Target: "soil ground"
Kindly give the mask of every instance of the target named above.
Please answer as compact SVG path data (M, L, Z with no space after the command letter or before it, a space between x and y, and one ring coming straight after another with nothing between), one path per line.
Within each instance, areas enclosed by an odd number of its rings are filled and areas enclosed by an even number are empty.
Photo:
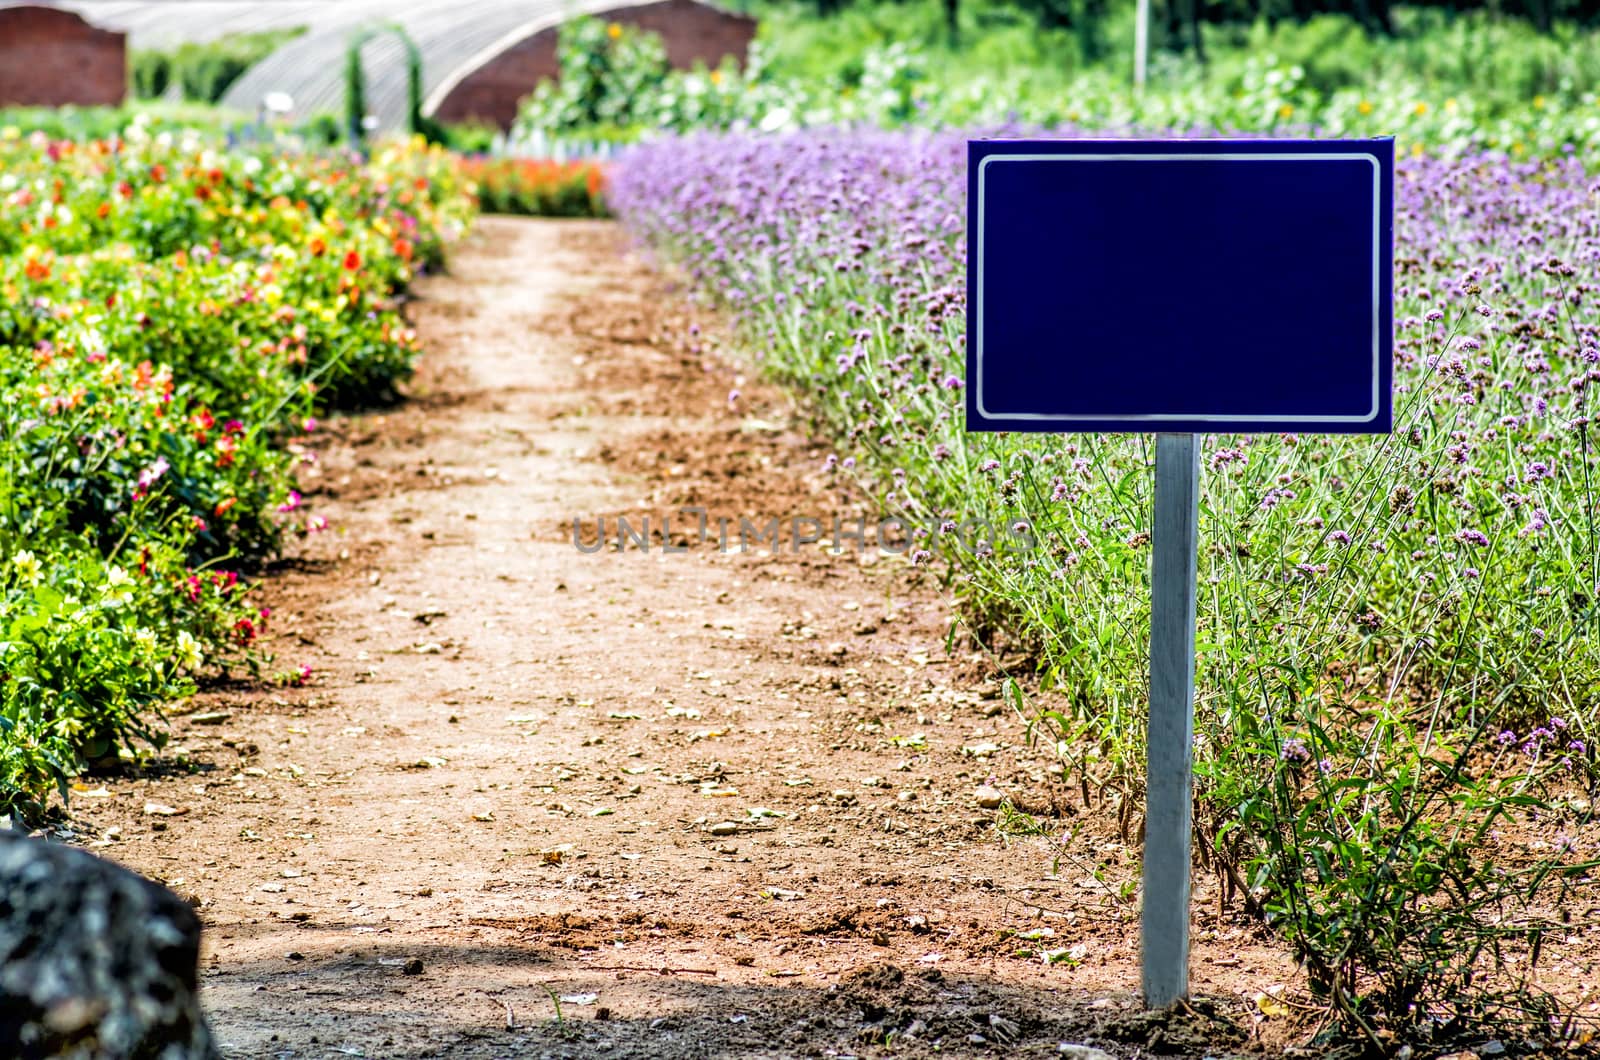
M935 581L898 556L854 547L717 548L717 519L860 516L865 510L821 471L825 454L788 402L717 351L713 327L634 254L610 224L485 219L458 251L450 274L423 283L413 312L429 353L404 405L333 421L304 483L331 525L264 582L277 669L314 668L303 689L246 685L210 690L174 721L174 744L142 776L93 778L72 805L85 834L104 852L194 898L207 924L203 991L227 1057L643 1057L1057 1055L1060 1043L1095 1043L1117 1056L1220 1055L1289 1040L1257 998L1294 981L1291 961L1244 921L1220 914L1208 880L1196 887L1193 977L1202 1015L1154 1022L1138 1014L1137 864L1115 812L1060 786L978 657L945 654L951 602ZM708 510L711 541L673 525L684 552L615 548L615 515L659 517L688 504ZM573 545L575 516L590 542L602 514L613 548L589 553ZM1036 814L1011 816L978 802L986 784Z

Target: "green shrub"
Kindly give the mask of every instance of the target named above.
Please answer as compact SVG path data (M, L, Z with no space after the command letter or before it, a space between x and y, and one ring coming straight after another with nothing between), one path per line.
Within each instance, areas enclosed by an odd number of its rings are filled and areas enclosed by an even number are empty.
M482 155L491 152L500 133L500 128L487 123L470 122L446 125L442 127L442 142L452 151L465 155Z
M171 79L180 85L184 99L195 102L218 103L230 86L247 70L284 44L305 32L304 26L263 32L230 34L205 42L184 42L168 56Z
M151 50L137 50L130 53L129 59L131 86L135 97L141 99L156 99L164 96L171 82L172 64L170 56L163 52Z
M557 45L560 79L541 81L522 106L519 125L553 134L598 127L625 128L647 123L647 109L671 70L659 35L585 16L562 24Z

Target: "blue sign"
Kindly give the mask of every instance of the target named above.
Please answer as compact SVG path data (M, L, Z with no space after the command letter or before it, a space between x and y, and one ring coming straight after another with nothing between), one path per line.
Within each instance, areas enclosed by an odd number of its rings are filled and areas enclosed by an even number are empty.
M969 143L967 429L1001 431L1235 433L1256 432L1385 433L1391 428L1393 140L1116 140L976 141Z

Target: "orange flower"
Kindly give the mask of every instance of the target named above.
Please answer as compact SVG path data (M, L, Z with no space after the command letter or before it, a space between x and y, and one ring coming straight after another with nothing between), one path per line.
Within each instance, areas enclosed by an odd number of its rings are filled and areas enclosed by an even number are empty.
M230 497L217 504L214 510L214 515L219 518L236 505L237 501L236 497Z
M414 249L411 242L402 237L398 237L394 240L393 247L394 253L404 261L410 262Z
M309 246L310 253L315 257L319 257L326 252L326 243L320 236L311 238Z

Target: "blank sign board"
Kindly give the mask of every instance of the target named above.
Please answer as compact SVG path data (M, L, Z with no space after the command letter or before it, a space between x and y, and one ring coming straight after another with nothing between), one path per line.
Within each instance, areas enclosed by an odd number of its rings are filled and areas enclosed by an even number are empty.
M968 428L973 430L1171 432L1387 432L1391 423L1393 140L975 141L969 145Z

